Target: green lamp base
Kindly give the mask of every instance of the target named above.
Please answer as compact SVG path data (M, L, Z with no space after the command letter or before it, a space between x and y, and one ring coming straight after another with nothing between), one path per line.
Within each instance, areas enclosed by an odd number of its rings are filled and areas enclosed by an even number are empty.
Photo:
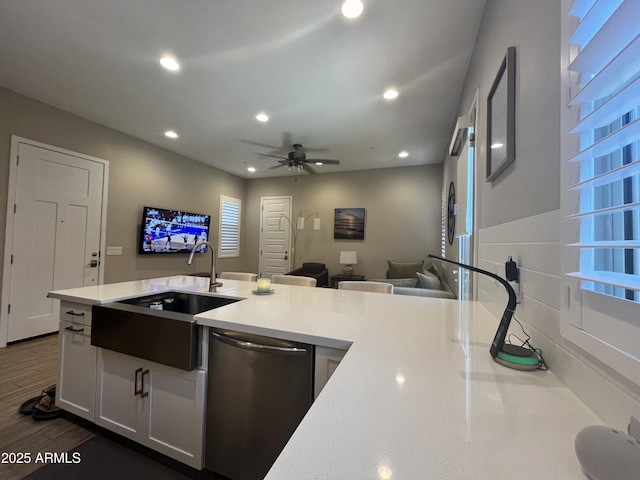
M498 363L507 367L522 370L534 370L538 368L539 364L539 360L533 351L527 348L509 344L505 344L501 350L494 359Z

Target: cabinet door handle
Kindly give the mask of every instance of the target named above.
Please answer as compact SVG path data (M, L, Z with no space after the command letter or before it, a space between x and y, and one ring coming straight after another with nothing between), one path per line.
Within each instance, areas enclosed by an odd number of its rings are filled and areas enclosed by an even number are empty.
M137 394L142 394L143 388L138 389L138 376L143 370L142 368L138 368L135 372L134 383L134 396L139 395Z
M225 344L240 348L250 350L268 353L274 353L288 355L303 355L307 353L307 349L296 347L280 347L260 344L253 342L244 340L240 340L223 335L216 332L211 332L211 335L218 340Z
M65 312L69 315L74 316L83 316L86 314L83 312L78 312L80 313L75 312L72 310Z
M145 393L144 388L144 381L145 375L147 375L150 373L148 369L142 372L141 381L141 398L144 398L148 396L149 394L147 390Z
M69 326L65 328L65 330L70 331L74 333L82 333L84 332L84 328L75 329L73 326Z

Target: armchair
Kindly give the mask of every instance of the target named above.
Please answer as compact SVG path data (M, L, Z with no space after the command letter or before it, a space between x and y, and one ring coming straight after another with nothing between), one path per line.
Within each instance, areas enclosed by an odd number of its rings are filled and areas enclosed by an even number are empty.
M312 277L316 279L318 287L325 287L329 286L329 279L328 270L325 265L326 264L320 263L311 262L309 263L303 263L302 267L293 270L287 273L287 275Z

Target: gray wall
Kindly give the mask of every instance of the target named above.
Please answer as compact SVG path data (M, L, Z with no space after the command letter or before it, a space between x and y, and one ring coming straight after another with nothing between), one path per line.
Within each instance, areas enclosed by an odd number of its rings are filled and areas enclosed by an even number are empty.
M481 229L560 209L560 29L561 21L560 2L556 0L487 0L456 116L469 114L476 96L476 149L475 242ZM485 182L486 172L487 96L509 46L516 46L515 143L515 160L492 182ZM446 200L448 185L452 180L455 184L458 197L462 186L457 183L457 157L445 156L443 163L443 195ZM452 259L459 259L457 241L446 246L445 255ZM452 288L457 280L450 267L445 267L445 277ZM473 258L478 259L479 251L474 251ZM453 118L451 128L452 133L455 122Z
M217 233L219 217L219 194L244 199L245 180L65 112L6 89L0 88L0 218L6 218L11 134L110 161L106 244L110 246L123 246L123 256L103 256L106 283L191 272L209 271L209 255L198 256L193 266L186 266L184 255L150 256L137 256L137 246L142 207L146 205L211 214L213 231ZM219 269L236 270L242 269L241 258L219 260ZM0 221L0 252L4 249L5 221ZM218 240L216 235L211 240Z
M522 322L536 347L541 348L551 370L608 424L624 429L630 414L640 408L640 390L623 379L614 371L605 367L588 354L565 341L560 332L560 306L563 299L561 286L560 207L561 185L560 115L562 106L560 75L561 61L561 6L558 0L488 0L457 115L467 114L475 95L479 90L477 133L478 189L476 238L478 242L474 262L479 267L504 275L504 263L510 255L518 262L520 269L521 302L517 307L515 318ZM486 97L508 46L516 46L516 160L492 183L485 182L486 134ZM506 294L503 288L485 277L477 276L478 300L496 316L496 326L506 301ZM455 178L455 160L446 158L443 171L444 184ZM512 323L512 331L519 329Z
M467 114L478 89L478 119L476 128L478 167L477 227L483 228L550 211L560 208L560 24L560 2L556 0L488 0L486 5L457 115ZM486 166L486 99L508 46L516 46L516 160L492 183L484 182Z
M294 216L300 209L307 215L319 210L322 220L322 229L316 232L310 228L299 235L298 261L320 261L327 264L332 274L342 271L338 261L340 250L353 249L358 251L359 263L355 270L369 278L384 277L387 259L409 261L422 260L427 253L440 251L440 198L442 171L441 165L385 169L299 177L296 183L291 175L275 179L245 180L86 120L6 89L0 88L0 217L6 217L11 134L110 161L106 246L123 246L123 256L103 256L106 283L209 270L209 255L198 256L194 266L188 267L182 255L140 256L137 251L142 206L147 205L207 213L212 216L213 233L217 231L220 194L243 199L242 249L240 258L218 259L218 270L258 271L260 196L292 195ZM362 207L367 210L365 241L333 241L333 220L334 208ZM4 248L4 222L0 222L0 251Z
M260 198L271 196L293 196L292 212L294 217L302 210L305 217L318 210L321 220L321 231L314 231L310 225L298 235L298 263L318 261L326 264L331 275L343 272L339 261L339 251L344 250L356 250L359 262L355 267L355 273L364 275L368 278L384 278L388 260L405 261L422 261L427 253L438 253L440 249L440 198L442 175L441 165L382 169L365 171L299 176L297 183L292 176L269 179L247 180L246 217L249 230L245 236L245 250L249 265L259 265L259 248ZM365 239L361 241L333 239L333 218L335 208L366 208Z
M487 0L471 61L458 107L457 116L469 114L477 95L476 128L476 187L475 224L476 242L479 230L555 210L560 207L560 2L556 0ZM486 172L487 96L509 46L516 46L516 109L515 160L492 182L485 182ZM462 187L457 181L456 157L445 156L443 164L443 189L447 189L450 181L455 182L457 195ZM452 246L446 245L445 255L453 260L459 258L456 240ZM446 266L446 280L453 286L457 278ZM476 262L480 253L475 251ZM452 132L455 122L453 118L451 128ZM442 191L445 199L448 191Z

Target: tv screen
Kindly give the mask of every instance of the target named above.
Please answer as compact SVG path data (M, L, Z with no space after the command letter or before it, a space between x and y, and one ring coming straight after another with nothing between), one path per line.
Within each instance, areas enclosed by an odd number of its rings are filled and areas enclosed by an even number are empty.
M142 215L141 236L139 247L139 254L185 253L189 253L197 242L209 239L209 233L210 215L150 207L144 207ZM203 245L198 248L196 252L207 252L207 247Z

